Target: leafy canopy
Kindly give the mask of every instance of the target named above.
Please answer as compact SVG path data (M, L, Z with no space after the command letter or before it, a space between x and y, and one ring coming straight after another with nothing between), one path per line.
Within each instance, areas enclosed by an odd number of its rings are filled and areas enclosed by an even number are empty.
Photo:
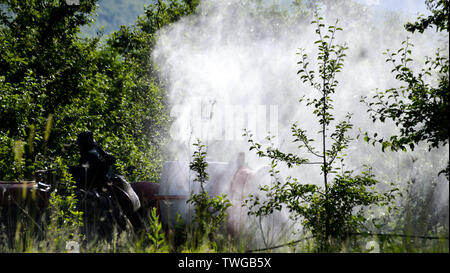
M139 17L135 25L122 28L106 37L81 38L80 28L92 23L97 0L80 1L80 5L69 5L64 1L2 0L0 12L0 87L2 91L0 97L0 180L30 179L36 169L50 167L58 157L63 157L69 165L77 164L78 153L74 144L78 133L87 130L92 131L99 144L117 157L116 169L131 180L143 180L158 181L162 162L162 150L170 122L164 82L158 79L157 67L151 61L151 53L157 37L157 30L195 11L197 1L158 1L148 6L143 16Z

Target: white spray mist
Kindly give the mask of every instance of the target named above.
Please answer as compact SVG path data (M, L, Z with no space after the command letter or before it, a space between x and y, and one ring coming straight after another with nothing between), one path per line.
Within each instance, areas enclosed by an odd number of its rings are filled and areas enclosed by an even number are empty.
M259 13L254 1L240 0L214 1L201 1L197 13L167 27L162 30L153 57L160 67L161 76L169 82L169 101L173 108L171 113L175 120L171 131L172 139L169 150L173 159L189 161L192 154L192 143L199 137L208 147L208 155L211 161L229 161L239 152L245 152L248 165L256 171L267 163L248 150L248 143L241 135L244 128L251 129L261 142L269 131L277 137L277 143L281 150L298 153L296 146L291 144L290 126L295 121L313 137L318 130L317 123L309 108L299 103L298 99L304 95L314 96L314 90L302 83L297 75L298 48L305 48L312 61L316 58L314 43L318 38L307 14L291 17L287 20L269 12ZM408 35L414 45L412 57L419 66L426 55L432 55L438 45L438 37L435 33L413 34L405 31L403 24L416 18L391 12L375 12L368 7L349 0L331 1L321 12L329 26L339 19L338 26L344 29L338 34L337 43L346 42L349 47L343 70L338 76L339 83L334 99L336 121L341 120L347 112L353 113L354 136L358 129L388 135L397 129L391 124L373 124L369 118L366 107L359 100L364 95L370 97L377 91L400 86L391 73L390 64L385 62L384 51L389 48L395 50L401 47L401 43ZM372 147L362 141L355 140L348 151L347 167L359 172L364 164L372 165L379 180L403 182L411 177L410 162L412 157L420 159L415 164L419 171L416 175L427 184L426 176L445 165L448 158L448 147L427 153L426 147L418 147L415 152L403 153L382 152L379 147ZM297 177L306 183L320 183L320 169L309 168L296 168L287 173ZM439 196L439 200L448 202L448 184L438 188L445 193ZM267 8L274 1L263 1Z

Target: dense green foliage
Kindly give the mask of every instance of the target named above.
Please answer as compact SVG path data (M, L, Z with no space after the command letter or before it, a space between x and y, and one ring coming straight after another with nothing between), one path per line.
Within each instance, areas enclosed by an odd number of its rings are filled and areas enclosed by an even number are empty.
M95 42L83 42L76 38L79 26L88 23L90 14L94 7L94 1L86 1L78 7L70 7L63 4L57 4L46 1L2 1L2 5L0 37L2 45L0 55L1 112L0 116L2 147L0 159L0 178L5 179L19 179L29 175L37 167L41 168L50 163L49 156L54 158L56 149L61 155L62 143L73 134L73 130L58 130L62 117L60 113L62 108L67 108L66 113L73 109L74 99L79 99L90 92L92 82L79 81L83 78L93 78L93 58L92 54ZM53 129L50 137L46 126L50 127L53 122ZM15 165L11 159L16 156ZM69 122L61 126L70 126ZM56 141L61 135L63 139ZM14 151L11 144L15 147Z
M418 31L422 34L426 28L435 27L437 31L441 31L439 32L445 31L450 32L449 25L449 16L450 10L449 1L443 0L425 0L426 5L432 14L426 17L420 16L415 23L407 23L405 26L406 30L413 32Z
M2 46L0 50L0 87L2 91L0 98L0 180L29 179L36 169L50 167L57 156L63 156L69 164L76 164L77 155L73 145L78 133L85 130L91 130L100 145L117 157L117 169L131 180L144 180L157 181L161 164L161 149L169 123L164 85L157 78L157 69L151 61L151 51L159 29L194 11L196 1L161 1L149 6L134 26L122 28L106 38L106 43L100 43L100 38L80 38L80 28L91 21L96 1L81 1L81 5L67 5L65 1L2 1L0 36Z
M302 49L299 54L301 58L299 62L300 68L298 72L303 83L308 83L321 96L313 98L307 98L306 106L311 106L321 128L317 133L321 136L320 143L320 148L313 146L314 139L308 138L308 132L294 123L291 129L294 140L300 150L304 149L318 161L313 161L300 153L296 155L291 153L287 154L274 147L270 146L264 150L261 144L255 142L250 132L246 131L245 135L249 137L250 150L256 150L259 156L269 158L271 167L270 174L273 180L272 184L259 187L263 194L261 199L257 194L251 196L244 204L250 207L249 213L259 216L264 216L286 207L291 214L291 218L296 221L300 220L304 228L310 231L317 240L320 251L330 251L330 240L340 242L352 233L359 232L366 219L363 212L364 207L389 205L394 196L395 188L385 193L378 193L376 187L379 183L369 171L355 176L352 171L344 170L344 163L345 151L352 139L347 133L353 126L350 121L351 115L347 113L347 119L336 124L333 132L329 132L334 120L332 95L335 94L338 83L336 79L336 74L341 72L347 46L343 44L334 44L336 32L343 29L336 26L330 26L324 31L325 26L322 22L323 18L316 14L316 20L311 23L317 24L316 31L319 38L315 43L318 47L318 71L310 70L308 56ZM283 182L276 167L282 162L290 168L307 164L320 164L323 186L289 177Z

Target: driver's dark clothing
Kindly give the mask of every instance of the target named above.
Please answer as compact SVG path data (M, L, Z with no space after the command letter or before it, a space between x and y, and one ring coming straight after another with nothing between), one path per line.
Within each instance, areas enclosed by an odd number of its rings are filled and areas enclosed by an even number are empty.
M110 181L113 176L112 167L115 162L115 158L111 155L105 152L98 146L95 146L90 149L86 151L81 152L80 162L80 166L85 169L85 177L81 180L86 184L80 185L82 189L89 190L94 189L99 190L107 186L108 181Z
M87 131L79 134L77 141L80 151L80 157L79 166L71 167L71 172L74 178L77 183L77 187L81 196L90 200L89 203L98 203L100 211L110 211L106 207L110 207L112 203L119 204L121 209L127 216L134 226L139 225L139 219L137 219L135 213L140 207L140 202L138 197L130 185L123 176L118 175L114 175L112 168L116 160L114 156L104 151L95 141L91 132Z

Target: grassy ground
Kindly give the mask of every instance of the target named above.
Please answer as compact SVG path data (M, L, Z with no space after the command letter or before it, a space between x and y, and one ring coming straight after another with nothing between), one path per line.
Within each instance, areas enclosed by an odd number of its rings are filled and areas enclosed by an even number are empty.
M117 224L112 225L110 236L99 237L94 235L86 236L85 229L74 230L61 225L56 227L51 223L47 223L44 216L40 218L30 218L32 212L24 210L25 211L15 211L16 216L12 217L10 210L9 221L5 221L5 211L2 212L3 220L0 226L0 253L55 253L77 251L84 253L162 253L174 252L181 253L193 253L197 252L206 253L242 253L251 251L258 253L306 253L317 252L316 242L312 237L305 235L297 235L298 240L284 239L265 245L256 243L261 241L256 230L249 229L244 233L233 236L228 235L222 230L213 239L205 236L197 245L193 242L198 242L195 232L189 227L182 225L170 230L164 230L155 212L148 214L148 224L139 232L134 232L130 226L121 231ZM449 253L449 239L427 239L411 237L391 236L366 236L356 235L350 237L344 242L333 246L332 252L352 253L371 252L396 253Z

